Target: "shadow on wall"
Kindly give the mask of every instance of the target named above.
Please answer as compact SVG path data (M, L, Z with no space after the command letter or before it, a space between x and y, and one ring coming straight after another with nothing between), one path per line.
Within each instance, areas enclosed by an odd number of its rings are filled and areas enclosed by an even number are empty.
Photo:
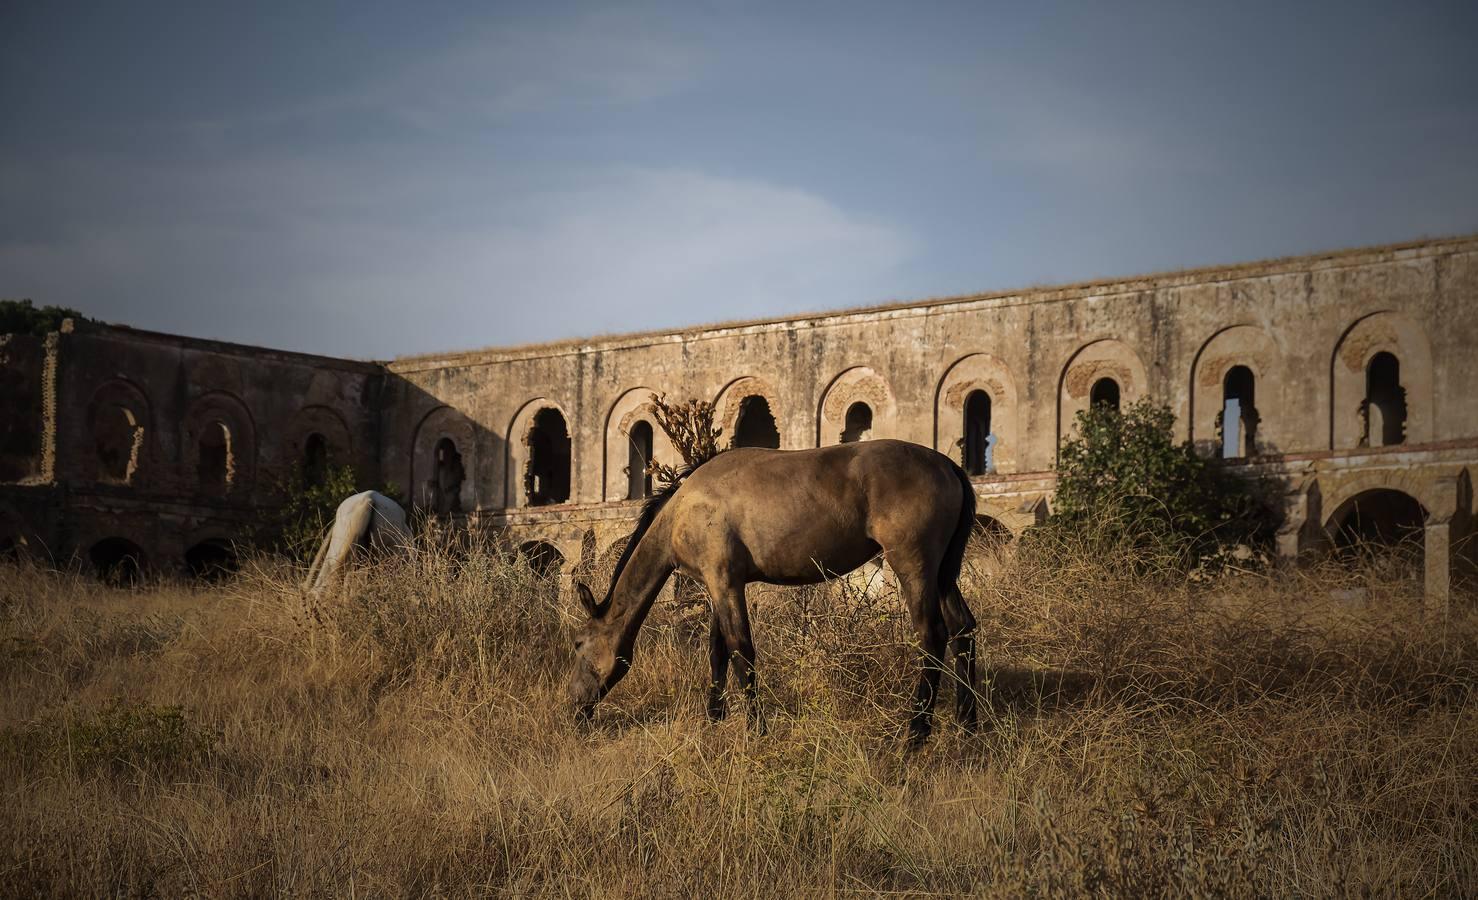
M457 517L505 505L501 490L506 443L501 437L419 385L402 378L390 380L385 388L387 409L406 411L385 424L382 451L382 478L403 491L408 511L414 514Z

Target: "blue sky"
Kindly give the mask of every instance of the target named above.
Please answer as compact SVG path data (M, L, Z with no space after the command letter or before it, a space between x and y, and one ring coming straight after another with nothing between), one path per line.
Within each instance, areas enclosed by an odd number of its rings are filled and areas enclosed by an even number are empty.
M110 322L291 349L376 358L975 292L1478 231L1478 4L819 4L703 3L640 5L70 3L11 0L0 15L0 296L73 306Z

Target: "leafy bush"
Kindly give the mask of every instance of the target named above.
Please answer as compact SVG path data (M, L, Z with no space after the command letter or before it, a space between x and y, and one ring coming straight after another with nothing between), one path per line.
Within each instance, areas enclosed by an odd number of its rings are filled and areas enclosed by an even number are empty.
M80 312L69 308L53 306L35 307L30 299L13 300L4 298L0 303L0 334L23 334L41 336L59 329L63 319L70 318L88 321Z
M1266 485L1231 473L1224 467L1197 454L1189 441L1177 444L1173 438L1174 413L1145 399L1123 411L1102 403L1077 414L1075 435L1064 444L1060 452L1055 508L1048 530L1095 535L1111 546L1125 545L1156 555L1169 555L1183 564L1195 563L1220 546L1244 544L1257 549L1270 543L1278 521Z
M285 502L261 536L261 543L277 549L298 561L312 560L325 531L333 520L338 506L348 497L366 490L376 489L399 502L398 492L394 485L373 485L364 480L352 466L326 466L321 479L311 480L302 465L294 468L279 488Z

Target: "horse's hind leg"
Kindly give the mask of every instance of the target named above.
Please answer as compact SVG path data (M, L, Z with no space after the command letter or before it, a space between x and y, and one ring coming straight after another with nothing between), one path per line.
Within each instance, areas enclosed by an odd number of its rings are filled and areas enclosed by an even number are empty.
M911 746L917 747L926 741L932 730L932 717L942 671L942 662L946 647L946 630L940 607L940 599L936 576L933 570L926 577L921 570L926 567L916 567L909 571L903 571L895 565L920 647L920 671L914 693L908 740Z
M976 661L974 632L976 627L976 622L957 586L951 586L941 596L941 611L949 638L949 648L953 656L956 718L964 729L973 731L977 724Z

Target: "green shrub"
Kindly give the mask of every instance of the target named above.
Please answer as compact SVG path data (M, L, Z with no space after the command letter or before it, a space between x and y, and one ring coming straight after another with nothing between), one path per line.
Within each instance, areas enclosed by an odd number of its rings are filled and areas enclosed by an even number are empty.
M326 530L334 518L338 506L348 497L366 490L375 489L400 502L397 489L393 484L379 485L362 478L352 466L326 466L320 479L310 480L304 467L299 464L278 487L284 502L259 538L259 542L277 550L300 562L310 561L316 552Z
M1177 444L1173 437L1174 413L1145 399L1123 411L1102 403L1078 414L1075 434L1061 447L1054 514L1045 530L1070 533L1078 538L1089 534L1109 547L1149 552L1151 559L1191 565L1222 547L1244 544L1255 550L1270 544L1278 520L1267 484L1231 473L1222 464L1197 455L1189 441Z

